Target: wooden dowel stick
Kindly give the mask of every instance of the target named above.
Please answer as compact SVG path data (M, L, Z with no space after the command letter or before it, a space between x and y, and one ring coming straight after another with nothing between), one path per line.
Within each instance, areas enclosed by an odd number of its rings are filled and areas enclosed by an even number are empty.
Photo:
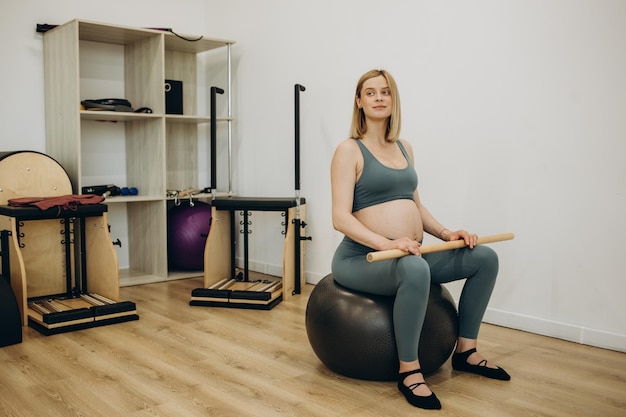
M424 254L441 251L461 248L466 246L464 239L455 241L444 242L422 245L420 248L420 253ZM378 251L367 253L367 260L370 262L399 258L410 254L409 253L398 249L391 249L393 250ZM477 244L485 244L514 239L514 233L505 233L478 237Z

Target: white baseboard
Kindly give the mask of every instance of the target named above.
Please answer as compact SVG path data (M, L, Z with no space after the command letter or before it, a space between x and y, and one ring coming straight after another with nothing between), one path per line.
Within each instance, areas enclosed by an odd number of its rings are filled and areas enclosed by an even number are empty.
M596 347L618 351L622 352L626 352L626 335L608 332L544 319L495 309L488 309L485 314L484 321L488 323L556 338Z

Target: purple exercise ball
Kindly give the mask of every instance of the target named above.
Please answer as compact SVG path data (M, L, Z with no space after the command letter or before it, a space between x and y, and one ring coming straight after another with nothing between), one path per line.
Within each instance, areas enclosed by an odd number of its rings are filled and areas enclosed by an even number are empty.
M168 216L167 245L168 243L168 261L171 269L190 271L204 270L204 251L211 223L211 205L200 201L195 201L193 207L186 201L182 201L179 206L173 206L169 209Z

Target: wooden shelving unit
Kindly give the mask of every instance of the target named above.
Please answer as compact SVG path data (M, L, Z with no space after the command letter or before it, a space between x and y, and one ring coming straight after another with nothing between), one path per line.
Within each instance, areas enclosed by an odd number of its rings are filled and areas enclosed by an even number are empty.
M127 246L129 267L120 270L121 285L128 285L201 275L203 271L182 273L169 271L167 257L167 212L170 202L165 194L168 189L204 188L207 184L199 184L199 163L190 156L198 153L199 127L213 123L228 123L229 147L231 139L231 106L230 85L219 86L228 90L228 115L215 120L198 113L198 78L202 63L201 55L222 48L226 55L228 84L231 78L230 67L232 41L206 38L190 41L182 39L171 32L106 24L81 20L73 20L44 33L46 132L46 153L59 162L67 172L77 193L85 186L93 185L86 173L93 164L103 163L84 151L96 121L111 122L111 134L122 136L124 153L114 157L125 159L124 176L128 184L115 184L137 187L140 195L129 197L108 197L105 203L125 213L128 239ZM135 108L150 107L154 113L132 113L79 110L81 100L105 97L91 97L81 88L86 81L98 81L99 75L90 73L93 65L82 65L81 54L95 46L119 50L118 62L123 62L123 97L131 102ZM181 80L183 84L183 115L165 114L165 79ZM111 235L115 234L117 225L111 224ZM199 37L185 35L189 40Z

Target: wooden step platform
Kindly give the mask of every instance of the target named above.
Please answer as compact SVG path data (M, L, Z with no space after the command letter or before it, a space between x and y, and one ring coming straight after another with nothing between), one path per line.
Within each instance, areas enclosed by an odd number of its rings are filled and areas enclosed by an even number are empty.
M47 297L28 301L28 325L44 335L50 335L134 320L139 320L135 303L128 301L116 302L100 295L95 294L81 294L80 296L68 298L67 296Z
M265 309L269 310L282 301L283 287L282 281L273 277L275 279L260 278L247 281L235 278L229 279L224 279L214 284L207 288L197 288L192 291L190 305L195 306L230 307L242 308Z

